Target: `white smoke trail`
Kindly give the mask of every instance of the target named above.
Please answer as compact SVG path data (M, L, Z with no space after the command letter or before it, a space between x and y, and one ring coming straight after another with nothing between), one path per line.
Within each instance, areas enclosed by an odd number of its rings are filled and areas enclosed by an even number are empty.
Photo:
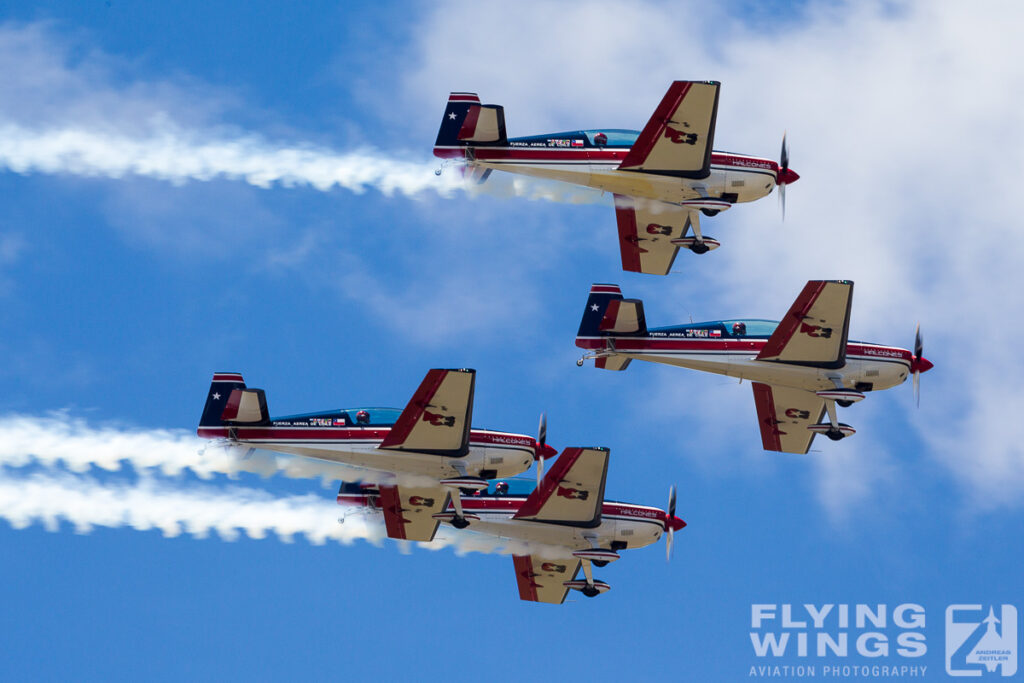
M121 471L125 462L140 470L152 468L170 477L188 470L207 480L217 473L234 477L243 472L259 474L265 477L280 474L290 478L321 478L325 485L337 480L380 482L386 475L377 472L335 463L285 455L201 439L183 431L159 430L137 430L113 427L92 427L83 420L58 413L47 417L9 415L0 417L0 466L19 467L37 463L52 467L61 464L73 472L84 472L93 466L109 471ZM409 484L417 483L416 478L402 478Z
M242 532L251 539L264 539L272 531L281 541L288 542L301 535L317 546L331 540L346 544L362 539L379 546L386 536L381 512L345 513L343 523L339 523L340 509L333 500L312 494L281 496L262 490L239 486L220 487L197 483L182 485L145 477L134 483L98 481L94 478L51 470L21 476L7 468L0 468L0 516L18 530L40 522L48 531L58 531L61 519L70 523L77 533L87 534L95 527L128 527L138 530L159 530L166 538L186 534L205 539L212 531L225 541L237 540ZM433 542L416 544L434 550L451 547L460 555L470 552L493 553L526 553L530 550L522 543L441 527Z
M390 158L372 149L343 153L307 145L274 145L255 135L219 139L211 134L187 130L167 120L157 121L152 134L143 137L83 128L63 128L33 130L11 122L0 124L0 167L22 174L37 172L95 177L121 178L132 174L180 184L222 178L239 180L264 189L276 184L286 187L307 185L324 192L337 187L360 193L371 187L389 196L397 192L412 197L429 190L447 198L457 190L500 197L522 197L572 203L589 203L601 200L601 193L555 182L518 178L511 182L489 182L483 185L467 185L455 168L439 176L434 174L441 161L407 161Z
M42 172L118 178L131 174L150 177L179 184L189 180L208 180L219 177L241 180L264 189L276 183L286 186L306 184L324 192L336 186L357 192L373 187L386 194L397 192L412 196L429 189L446 196L463 183L453 173L438 177L432 172L436 165L387 159L370 150L342 154L309 146L274 146L256 136L216 139L183 129L169 122L161 122L149 137L131 137L118 133L76 128L33 130L11 123L0 124L0 165L18 173Z
M224 488L195 483L184 488L145 477L136 483L102 483L90 477L77 476L64 472L39 472L24 476L13 476L9 469L0 473L0 517L19 529L40 521L48 530L56 531L62 519L72 524L78 533L87 533L97 526L114 528L126 526L139 530L159 529L165 537L173 537L185 533L202 538L215 531L223 540L236 540L241 532L254 539L265 538L272 530L282 541L289 542L297 535L303 535L313 544L324 544L328 539L346 543L360 538L377 543L384 537L383 526L371 519L350 516L340 525L334 501L310 494L279 497L265 491L237 486Z

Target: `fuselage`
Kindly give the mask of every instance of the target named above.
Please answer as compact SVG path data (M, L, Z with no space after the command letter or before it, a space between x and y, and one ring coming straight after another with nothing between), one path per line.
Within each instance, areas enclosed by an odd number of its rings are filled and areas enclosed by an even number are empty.
M587 528L559 524L512 519L514 515L526 500L527 496L513 495L497 495L492 493L478 496L462 495L462 504L466 513L478 516L480 520L474 520L470 527L473 532L522 543L579 550L595 547L618 549L645 547L660 539L665 529L667 514L661 509L628 503L605 501L602 505L601 521L598 526ZM345 485L339 493L337 500L340 505L359 507L380 510L379 498L374 487ZM677 530L686 524L674 517L674 525ZM455 510L449 502L448 512Z
M270 426L199 427L199 437L214 439L229 439L236 444L390 473L398 473L442 479L461 475L460 466L469 475L487 478L510 477L528 470L541 447L532 436L478 429L470 430L469 451L460 458L405 450L380 449L379 446L390 431L390 426L360 426L349 424L334 427L330 414L320 417L287 418L272 420Z
M510 139L507 146L435 146L434 155L443 158L462 160L486 170L498 170L585 186L608 192L674 203L707 197L721 198L731 203L755 201L769 194L777 183L781 170L778 163L769 159L717 151L712 153L709 175L702 178L689 178L641 172L617 170L637 137L637 131L609 130L609 144L596 145L593 141L597 131L577 131Z
M610 349L609 340L614 344L614 354L628 358L666 364L770 384L815 391L835 388L837 378L843 387L865 391L885 389L902 383L910 373L913 355L908 349L854 341L847 342L845 366L835 369L829 369L756 359L777 322L758 320L745 322L751 325L760 324L768 334L754 335L733 335L728 331L736 320L652 329L644 336L614 336L577 337L576 344L582 348L595 351Z

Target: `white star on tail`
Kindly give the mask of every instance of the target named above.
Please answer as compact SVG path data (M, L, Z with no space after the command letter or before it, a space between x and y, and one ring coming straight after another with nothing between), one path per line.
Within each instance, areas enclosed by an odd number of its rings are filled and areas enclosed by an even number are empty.
M591 306L591 310L595 312L599 311L599 307L596 303Z
M211 395L214 400L219 400L220 398L220 394L218 393L215 393Z
M449 119L451 120L455 120L456 118L456 114L453 112L452 111L449 115Z

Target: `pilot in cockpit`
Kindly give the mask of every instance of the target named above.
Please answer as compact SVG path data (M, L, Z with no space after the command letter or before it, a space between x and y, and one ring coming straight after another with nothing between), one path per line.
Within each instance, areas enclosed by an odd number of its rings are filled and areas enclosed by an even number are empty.
M500 496L507 495L509 490L509 486L507 482L501 481L495 485L495 495Z
M741 322L735 322L732 327L732 332L734 336L746 336L746 327L745 323Z
M370 415L368 411L364 410L359 410L356 415L356 420L358 424L364 426L369 424L370 420Z

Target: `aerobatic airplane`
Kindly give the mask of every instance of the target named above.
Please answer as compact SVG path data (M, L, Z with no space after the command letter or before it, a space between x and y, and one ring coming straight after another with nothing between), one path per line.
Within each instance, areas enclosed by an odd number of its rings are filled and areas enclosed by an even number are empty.
M623 270L664 275L670 270L681 245L701 255L721 244L702 233L698 214L712 216L740 202L751 202L767 195L778 185L784 212L785 187L800 177L789 168L788 152L784 135L780 161L712 150L720 82L676 81L671 86L643 130L589 129L508 139L502 105L483 105L475 93L451 92L434 147L434 155L462 164L465 176L482 184L494 169L566 182L614 193Z
M487 479L510 476L525 472L535 459L540 462L558 452L546 444L546 423L542 417L539 437L471 428L475 369L430 369L404 410L384 408L353 408L270 418L263 389L248 389L240 373L215 372L197 432L200 437L226 440L235 444L338 463L394 475L394 484L386 487L396 499L406 504L409 499L431 500L434 513L442 511L450 496L454 510L452 524L457 527L468 524L463 513L460 492L487 488Z
M853 285L851 281L809 281L781 322L758 319L732 319L648 329L641 300L624 298L618 285L593 284L576 339L576 346L591 350L577 362L581 367L586 359L594 359L596 367L623 371L634 358L751 380L764 450L807 454L815 435L821 432L834 441L853 434L856 430L838 421L836 406L846 407L865 398L865 392L895 387L912 374L915 397L919 397L919 376L934 366L924 357L919 327L916 333L914 350L847 340Z
M592 565L600 567L620 558L619 551L651 545L667 533L666 555L670 554L674 532L687 525L675 515L675 489L671 488L667 512L653 507L604 500L609 451L604 448L565 448L538 486L528 480L499 481L462 499L464 513L474 517L470 531L520 543L523 552L512 557L520 596L523 600L561 604L571 588L591 598L611 588L606 582L594 579ZM432 528L431 539L439 521L450 522L457 513L449 504L440 512L433 512L433 499L399 499L388 488L370 484L344 483L337 496L338 504L382 511L389 537L404 539L409 528L419 525ZM584 579L576 578L582 565Z

